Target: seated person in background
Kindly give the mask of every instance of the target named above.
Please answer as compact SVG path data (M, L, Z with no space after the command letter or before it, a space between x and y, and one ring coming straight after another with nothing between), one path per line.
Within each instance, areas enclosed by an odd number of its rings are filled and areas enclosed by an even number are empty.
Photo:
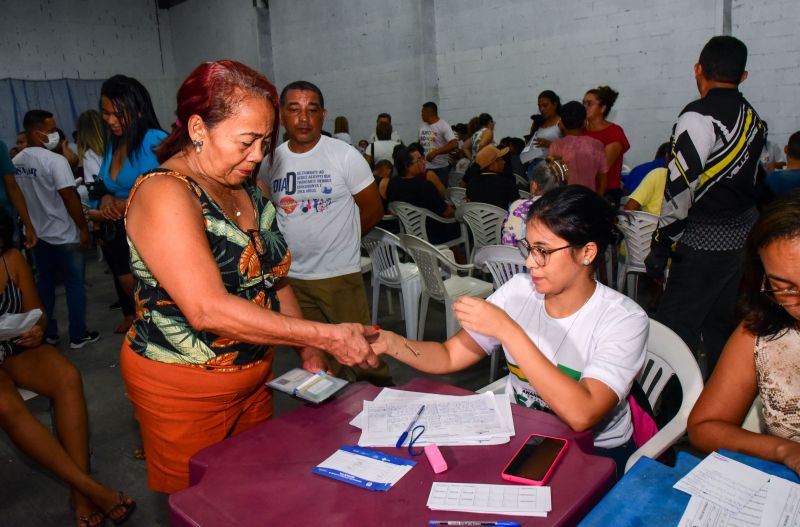
M488 145L480 150L475 157L475 162L482 171L470 178L467 184L466 198L472 202L478 202L490 204L504 209L508 208L509 204L520 197L514 178L501 175L505 167L505 161L503 157L508 153L509 148L498 149L495 145Z
M780 463L800 474L800 376L796 375L800 367L800 219L800 191L794 191L768 205L751 229L746 247L743 303L744 319L727 342L720 359L688 420L688 435L693 446L707 452L724 448ZM757 394L762 398L766 434L753 433L740 427Z
M762 121L767 133L767 137L760 158L761 163L767 173L771 173L775 170L779 170L784 168L787 161L784 156L786 150L782 151L779 145L769 139L768 126L767 121Z
M582 186L572 185L551 190L534 203L529 213L526 237L517 245L525 255L529 275L517 274L486 300L463 296L454 303L455 313L463 329L443 344L432 342L410 342L395 333L382 330L372 349L377 353L389 353L397 359L426 373L443 374L459 371L475 364L501 344L510 370L505 390L520 405L552 412L575 431L592 430L596 454L612 457L621 473L627 459L635 449L631 413L626 397L644 361L649 324L646 314L633 300L594 280L595 266L602 265L604 251L613 238L615 211L603 198Z
M387 160L391 161L394 149L399 143L391 139L392 133L392 127L390 123L379 121L376 127L376 133L377 139L366 147L364 154L370 166L375 167L377 162L383 160Z
M778 196L796 188L800 188L800 130L791 135L787 144L784 149L787 161L786 162L785 169L772 171L767 177L767 184L774 194Z
M442 199L446 196L446 188L435 171L427 168L423 173L417 176L428 181L433 185ZM419 152L424 157L424 150L421 144L413 141L408 147L409 150ZM398 148L395 148L395 152L397 152Z
M640 210L658 216L660 215L666 182L668 175L668 170L666 165L652 169L637 186L629 198L624 207L625 211L633 211ZM663 159L667 164L671 161L671 153L669 148L666 148L666 153Z
M405 202L417 207L424 208L444 218L452 218L455 210L443 200L432 183L425 178L425 159L419 150L410 147L398 150L395 156L395 167L397 171L397 176L390 179L387 188L387 202L390 204L395 201ZM445 224L429 219L426 223L426 232L431 243L440 244L460 236L460 227L456 224Z
M623 177L622 183L625 191L629 194L633 193L638 187L646 176L656 168L666 168L671 157L671 145L668 141L659 146L653 160L636 166L631 170L627 176Z
M386 203L386 193L389 181L393 173L394 168L391 161L384 159L376 163L373 170L373 174L375 182L378 187L381 198L384 204L384 210Z
M607 186L607 179L608 165L603 144L599 140L583 135L583 127L586 116L586 110L581 102L571 101L561 107L561 119L559 125L565 137L553 141L549 151L551 155L561 157L569 168L569 184L581 184L603 196Z
M104 524L107 517L116 524L121 522L135 509L136 503L130 498L95 481L89 474L88 419L80 372L62 353L52 346L42 342L47 317L43 314L38 323L15 339L0 342L0 426L18 448L70 487L70 501L78 527L94 527ZM31 271L24 257L12 246L13 224L6 211L0 210L0 292L0 314L27 312L37 308L43 311ZM31 413L17 390L19 386L51 399L56 432L55 436Z
M508 147L510 152L505 156L507 161L506 168L512 175L518 175L521 177L525 177L525 171L522 163L520 159L520 154L526 143L521 138L513 137L505 137L498 143L498 148L503 148Z
M544 194L554 188L567 185L568 181L568 170L566 164L561 159L549 156L535 165L531 173L532 177L530 185L531 198L515 200L509 207L509 215L502 228L501 244L516 246L519 240L524 239L526 235L526 221L531 205Z

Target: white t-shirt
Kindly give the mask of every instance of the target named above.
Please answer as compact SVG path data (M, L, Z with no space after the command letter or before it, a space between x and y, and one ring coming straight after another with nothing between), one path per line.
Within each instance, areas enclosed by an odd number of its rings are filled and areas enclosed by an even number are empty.
M595 447L606 448L621 446L630 439L633 430L629 406L626 399L633 382L644 363L649 326L648 317L642 308L628 297L599 283L590 299L574 314L560 319L550 317L544 307L544 295L536 291L533 283L527 274L517 274L487 299L502 309L523 328L531 340L549 360L574 379L591 378L603 382L617 394L620 403L593 429ZM527 381L508 350L504 350L510 373L507 391L518 404L530 407L547 408L546 404ZM489 353L500 343L496 340L473 332L468 332L481 348Z
M324 279L360 271L360 214L353 196L375 182L365 158L354 148L339 140L321 136L319 142L308 152L297 154L290 151L286 141L276 149L274 162L269 172L269 185L272 200L276 207L278 223L289 245L292 255L289 277L303 279Z
M79 243L79 230L67 211L63 200L57 190L75 186L74 176L65 157L40 147L28 147L14 157L13 162L16 168L16 180L23 193L30 216L38 237L48 243L56 245Z
M83 156L82 161L84 180L86 184L92 183L97 179L103 159L99 154L90 149L87 149Z
M544 139L554 141L562 137L558 124L547 127L542 127L537 130L530 139L528 143L520 154L520 162L527 163L537 158L543 158L547 156L549 152L549 147L540 147L535 145L534 142L537 139Z
M399 134L396 130L393 130L391 136L391 140L395 142L396 143L402 143L402 140ZM376 133L374 133L370 136L369 141L371 143L377 141L378 141Z
M420 128L419 137L419 141L426 154L432 150L440 148L457 138L456 137L449 124L444 120L440 118L436 123L431 124L423 123ZM449 164L449 154L443 154L435 157L433 161L426 161L426 169L435 169L447 167Z
M333 137L342 141L343 141L349 145L352 145L352 139L349 133L345 132L339 132L341 133L337 133L333 134Z
M394 149L399 143L392 140L378 140L367 146L364 153L373 157L373 165L382 160L388 160L394 163L392 155L394 151Z

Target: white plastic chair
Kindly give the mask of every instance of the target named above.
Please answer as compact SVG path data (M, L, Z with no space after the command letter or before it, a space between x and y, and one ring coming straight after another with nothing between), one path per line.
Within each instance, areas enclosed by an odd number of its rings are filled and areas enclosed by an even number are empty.
M647 344L647 353L644 366L638 379L653 408L670 378L675 375L680 383L682 392L682 403L677 413L661 430L631 455L626 464L625 473L629 470L641 456L646 456L654 459L662 454L685 434L689 414L703 389L703 378L693 354L679 336L661 323L651 319Z
M658 223L658 216L640 211L630 211L617 216L618 222L617 226L624 236L626 253L624 259L620 258L618 264L617 289L636 300L638 287L638 275L646 272L644 260L649 253L653 233Z
M648 441L633 453L626 463L625 472L629 470L641 456L646 456L654 459L662 454L684 435L689 415L703 388L702 376L693 354L679 336L662 324L651 319L647 344L647 351L644 366L638 377L640 383L652 407L656 403L668 381L675 374L681 385L683 400L676 415ZM508 378L506 376L478 390L478 394L488 391L495 393L504 393Z
M516 247L505 245L491 245L482 247L475 252L474 265L489 272L492 276L495 290L517 274L526 273L525 260ZM495 381L503 351L496 350L491 354L489 382Z
M430 298L445 304L446 333L448 339L459 330L459 325L453 310L453 303L456 298L462 296L488 297L493 291L493 284L468 276L459 276L456 272L461 271L467 272L475 268L471 264L461 265L454 262L438 249L426 241L414 236L402 233L399 237L403 248L411 255L419 270L422 280L422 291L420 303L418 333L418 340L423 340L428 305ZM442 275L442 268L452 274L449 278L444 279Z
M518 174L514 174L515 180L517 185L521 188L529 188L530 186L530 182L524 177Z
M399 237L383 229L376 227L365 235L362 239L362 245L370 255L372 268L372 300L371 313L373 325L377 323L379 300L379 293L381 285L400 290L402 315L405 321L406 337L414 339L417 335L417 322L419 314L419 304L422 286L419 270L415 264L400 262L398 248L402 249Z
M448 187L446 190L446 200L454 206L452 207L458 207L466 202L466 189L462 187Z
M430 241L427 234L426 225L427 217L435 221L446 224L454 224L459 222L454 218L445 218L438 215L425 208L417 207L406 202L394 201L389 204L389 208L399 219L404 233L420 238L426 242ZM460 226L460 236L441 245L448 247L452 247L463 244L465 247L465 254L470 254L469 241L466 226L462 224Z
M530 199L531 195L530 192L529 192L521 190L518 191L520 198L521 199Z
M474 259L475 250L485 246L501 244L502 227L508 215L507 211L491 204L476 202L468 202L457 208L455 215L458 221L465 223L469 226L473 236L473 244L472 254L470 254L470 262Z

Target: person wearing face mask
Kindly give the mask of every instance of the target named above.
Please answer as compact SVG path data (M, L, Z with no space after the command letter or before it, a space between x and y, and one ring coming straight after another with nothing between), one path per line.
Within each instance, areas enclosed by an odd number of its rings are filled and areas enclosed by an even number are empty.
M13 158L16 180L23 194L38 240L33 249L36 266L36 285L47 315L48 321L44 334L45 341L51 345L59 342L58 326L54 314L56 275L60 273L63 278L69 314L69 328L70 346L73 350L99 340L99 333L86 328L85 257L84 251L89 247L90 234L82 209L80 198L76 190L74 178L68 162L63 156L52 151L59 146L59 136L53 114L46 110L29 110L24 116L23 123L29 146Z

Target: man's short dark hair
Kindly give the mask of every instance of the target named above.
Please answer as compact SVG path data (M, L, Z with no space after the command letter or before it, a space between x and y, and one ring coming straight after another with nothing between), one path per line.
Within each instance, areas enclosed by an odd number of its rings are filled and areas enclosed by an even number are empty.
M376 121L378 121L384 118L388 120L390 124L392 119L390 114L388 113L379 113L377 118Z
M800 130L791 135L788 141L787 146L787 156L791 158L796 160L800 160Z
M670 153L671 149L671 142L666 142L661 144L658 148L654 159L663 159Z
M308 81L299 80L291 83L284 87L280 95L280 105L282 109L286 102L286 97L289 90L311 91L317 94L321 108L325 109L324 98L320 89L314 84Z
M423 108L426 108L430 110L435 114L433 115L438 115L438 107L435 102L429 101L422 105Z
M53 118L53 114L47 111L38 109L30 110L24 115L23 122L23 127L26 132L42 125L46 119Z
M386 168L389 172L393 172L393 166L392 162L387 159L382 159L375 163L375 170L382 168Z
M376 125L376 138L379 140L390 140L392 133L392 124L385 122L378 122Z
M698 61L703 70L703 76L708 80L720 82L739 84L745 71L748 51L746 45L737 38L730 36L716 36L711 38L702 50Z
M586 110L582 103L577 101L569 101L561 106L560 115L561 120L565 128L569 130L573 130L582 128L586 117Z
M419 142L411 142L407 147L408 151L416 151L420 153L424 158L425 155L424 149L422 146Z

